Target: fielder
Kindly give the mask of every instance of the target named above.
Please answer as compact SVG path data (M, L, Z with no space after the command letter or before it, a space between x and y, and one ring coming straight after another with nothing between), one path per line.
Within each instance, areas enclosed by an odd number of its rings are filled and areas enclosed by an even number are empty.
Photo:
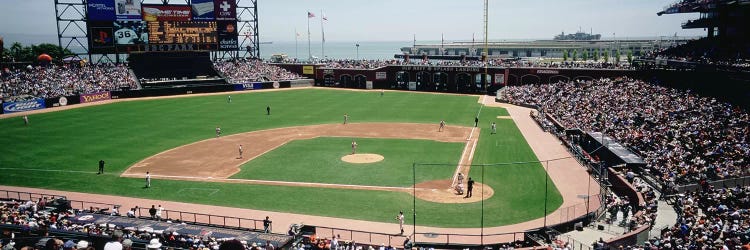
M344 114L344 121L343 123L344 125L348 123L349 116L347 115L349 114Z
M239 150L239 159L242 159L243 157L243 149L242 145L239 145L238 152Z
M151 176L149 172L147 172L146 175L146 188L150 188L151 184Z
M403 235L404 233L404 226L403 228L404 222L404 216L403 211L400 211L396 218L396 219L399 223L400 229L400 235Z
M442 132L443 131L446 124L444 120L441 120L439 126L439 132Z
M491 134L496 134L496 123L494 122L492 122L491 127Z
M227 102L230 103L232 102L231 95L229 95L227 99Z
M23 118L25 127L26 126L30 125L29 124L28 116L24 115Z
M217 138L220 137L221 131L221 129L218 125L215 130L216 132L216 136Z
M356 154L356 150L358 143L357 145L356 141L353 140L351 145L352 149L352 154Z

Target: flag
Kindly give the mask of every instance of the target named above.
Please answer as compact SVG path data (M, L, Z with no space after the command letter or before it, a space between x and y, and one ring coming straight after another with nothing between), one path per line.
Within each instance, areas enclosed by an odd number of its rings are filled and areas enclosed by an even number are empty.
M308 18L314 18L315 17L314 13L308 11L307 14L308 14Z

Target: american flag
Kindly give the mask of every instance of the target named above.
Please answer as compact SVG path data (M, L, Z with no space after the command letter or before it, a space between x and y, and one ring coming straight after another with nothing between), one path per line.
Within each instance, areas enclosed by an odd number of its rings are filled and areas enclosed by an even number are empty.
M315 16L315 14L311 12L307 11L309 12L307 12L308 18L314 18Z

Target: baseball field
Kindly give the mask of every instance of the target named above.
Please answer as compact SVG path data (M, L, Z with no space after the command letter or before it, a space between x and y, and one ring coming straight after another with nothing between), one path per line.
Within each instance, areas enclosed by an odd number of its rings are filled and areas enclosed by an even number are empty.
M294 90L233 93L229 103L227 94L178 98L133 100L30 115L30 125L26 127L18 116L0 120L0 184L214 205L392 223L394 215L401 209L405 212L407 223L411 221L414 194L412 190L416 179L418 226L478 228L483 205L484 226L501 226L543 217L546 173L539 162L485 167L482 179L480 164L538 161L505 109L485 107L477 102L477 96L400 92L358 91L307 88ZM474 197L467 199L448 191L457 172L465 173L476 181ZM561 195L550 180L547 198L548 214L563 204ZM357 156L374 155L380 157L369 163L345 160L352 152L352 140L357 142ZM153 175L152 188L144 188L146 170ZM98 160L106 161L105 174L97 174ZM438 131L438 123L444 119L448 125L443 133ZM490 133L491 122L497 122L497 134ZM218 125L223 134L217 139L215 131ZM474 118L478 116L479 126L474 129ZM238 151L238 145L244 146L241 158ZM343 124L345 114L349 116L348 124ZM266 106L271 107L271 115L266 114Z

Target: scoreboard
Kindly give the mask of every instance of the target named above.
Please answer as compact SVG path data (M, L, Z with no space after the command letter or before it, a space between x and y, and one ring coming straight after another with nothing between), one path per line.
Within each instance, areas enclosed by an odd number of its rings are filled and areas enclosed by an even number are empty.
M87 27L89 35L89 48L91 53L125 53L141 51L198 50L210 50L231 51L239 49L235 0L186 0L187 5L153 4L141 4L141 0L87 0Z
M176 22L165 21L163 22L148 22L148 39L150 44L217 44L217 27L216 22L200 21Z

